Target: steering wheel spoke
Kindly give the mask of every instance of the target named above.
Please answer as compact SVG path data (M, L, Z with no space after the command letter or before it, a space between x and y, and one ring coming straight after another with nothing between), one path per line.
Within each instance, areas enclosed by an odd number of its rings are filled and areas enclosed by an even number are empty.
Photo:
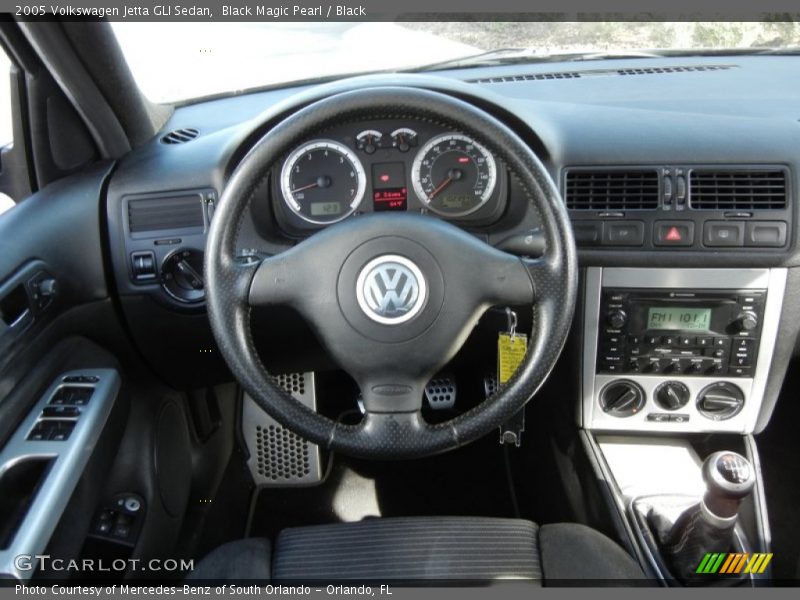
M563 276L558 263L559 262L548 256L544 256L536 259L521 259L526 269L533 286L534 301L552 297L554 290L557 290L560 283L558 278Z
M275 256L266 258L258 264L249 287L248 301L251 306L276 305L288 305L294 302L306 276L302 261L296 259L291 250Z

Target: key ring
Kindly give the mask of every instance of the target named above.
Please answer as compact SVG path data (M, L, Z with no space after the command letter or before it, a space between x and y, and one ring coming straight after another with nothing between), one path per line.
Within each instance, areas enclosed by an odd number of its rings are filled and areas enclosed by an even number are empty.
M518 318L516 312L506 306L505 310L507 318L508 328L509 333L511 341L514 341L516 334L516 330L518 322Z

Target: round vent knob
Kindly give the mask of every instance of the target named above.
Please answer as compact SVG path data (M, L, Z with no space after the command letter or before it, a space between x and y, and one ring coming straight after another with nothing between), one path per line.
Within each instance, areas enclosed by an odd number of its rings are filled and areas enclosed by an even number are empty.
M616 417L628 417L633 415L640 411L645 403L645 394L641 387L633 381L627 380L619 380L610 383L601 391L599 400L604 411Z
M698 411L707 418L718 421L732 418L741 411L744 404L744 395L740 388L731 383L725 382L717 382L708 386L701 391L698 397L697 406Z
M657 405L666 410L676 410L686 405L690 398L690 392L687 386L680 382L676 381L668 381L658 386L655 391L655 395L654 399Z

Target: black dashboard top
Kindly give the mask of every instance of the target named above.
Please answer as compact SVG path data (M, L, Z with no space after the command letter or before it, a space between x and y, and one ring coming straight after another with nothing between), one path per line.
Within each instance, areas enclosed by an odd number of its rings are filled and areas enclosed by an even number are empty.
M568 186L589 186L588 208L570 205L583 264L627 266L771 266L799 264L794 229L800 168L800 84L796 79L797 57L749 56L610 60L467 69L427 75L367 76L330 84L270 90L199 102L177 108L163 132L188 127L199 130L198 138L184 144L166 145L155 139L123 158L107 189L110 236L118 287L122 294L158 293L161 264L175 251L185 247L202 252L208 222L227 178L243 154L281 115L326 95L365 85L416 85L453 94L479 105L510 125L538 154L567 197ZM329 140L345 148L361 163L365 187L354 213L394 204L409 210L426 210L426 198L447 176L434 171L426 193L414 178L417 155L430 140L456 132L433 131L412 123L344 123L340 129L309 137L309 142ZM274 254L329 221L346 216L359 191L355 185L346 207L318 201L303 208L284 200L302 185L310 192L326 182L323 173L306 172L282 183L282 165L276 165L254 201L253 222L242 225L242 252ZM495 181L486 199L472 212L455 209L438 217L451 218L490 242L537 228L536 220L516 198L502 165L496 165ZM132 236L129 227L131 200L177 196L196 198L195 230L166 227L144 236ZM153 277L137 280L132 270L135 252L153 261ZM400 152L395 131L405 128L417 133L414 146ZM383 136L373 152L365 152L363 133L371 131ZM700 186L712 181L711 203L698 204ZM743 185L747 203L725 204L728 191L740 192ZM688 235L691 229L692 244L662 244L663 238ZM740 236L735 244L714 244L712 236ZM623 193L596 197L598 188L615 191L621 185ZM762 201L763 186L768 186L769 203ZM381 176L393 179L382 188ZM642 243L623 243L631 236ZM479 197L485 189L471 190Z

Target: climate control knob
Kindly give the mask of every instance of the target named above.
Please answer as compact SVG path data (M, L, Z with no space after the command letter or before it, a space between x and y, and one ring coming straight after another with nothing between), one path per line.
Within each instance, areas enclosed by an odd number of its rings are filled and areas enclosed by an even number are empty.
M641 410L645 403L645 394L642 388L634 382L629 380L618 380L610 383L601 390L599 399L602 409L613 416L618 417L626 417L631 416Z
M744 403L744 395L741 389L737 386L731 383L725 382L716 382L701 390L697 402L697 409L704 417L718 421L732 418L742 410Z
M627 314L622 310L611 310L606 316L606 321L609 327L616 329L621 329L627 322Z
M687 404L690 398L690 392L687 386L680 382L676 381L667 381L658 386L655 391L654 399L657 405L666 410L676 410L681 408Z
M739 314L736 321L736 325L739 331L751 331L756 329L758 325L758 317L753 311L744 311Z

